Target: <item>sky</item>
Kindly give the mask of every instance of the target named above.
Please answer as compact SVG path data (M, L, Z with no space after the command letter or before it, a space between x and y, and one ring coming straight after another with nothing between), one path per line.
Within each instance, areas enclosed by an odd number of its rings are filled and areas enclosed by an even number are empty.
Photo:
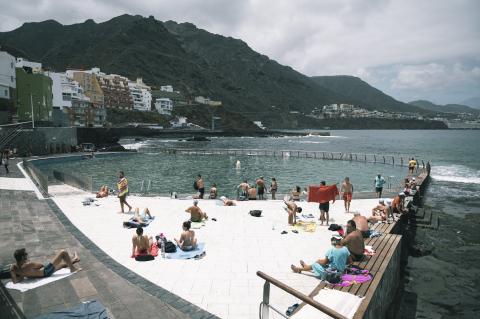
M254 50L309 76L322 75L354 75L401 101L407 102L419 99L426 99L438 104L459 103L467 99L480 96L480 0L178 0L174 1L154 0L0 0L0 32L9 31L19 27L24 23L52 19L64 24L80 23L90 18L99 23L125 13L146 16L152 15L158 20L165 21L190 22L207 31L243 40Z

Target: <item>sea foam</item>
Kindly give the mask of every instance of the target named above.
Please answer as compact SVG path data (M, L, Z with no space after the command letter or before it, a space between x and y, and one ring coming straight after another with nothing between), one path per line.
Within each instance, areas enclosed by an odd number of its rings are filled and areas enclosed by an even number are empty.
M476 170L463 165L451 165L447 166L432 166L432 178L439 181L445 181L450 182L459 183L480 184L480 170Z

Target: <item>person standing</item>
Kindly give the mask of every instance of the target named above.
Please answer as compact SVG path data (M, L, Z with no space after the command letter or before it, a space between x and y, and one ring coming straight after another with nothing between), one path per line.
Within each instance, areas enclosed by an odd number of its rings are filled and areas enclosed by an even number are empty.
M218 193L216 192L218 192L216 183L213 183L211 187L210 192L209 199L216 199L218 195Z
M257 193L259 201L264 199L265 187L265 182L263 176L260 176L256 181Z
M349 177L345 177L345 179L341 187L341 191L343 194L343 198L344 202L345 212L348 213L350 212L350 206L353 194L353 186L350 182Z
M319 202L320 215L319 220L321 221L321 225L322 225L325 220L328 227L329 223L329 207L330 205L329 200L330 202L329 198L328 200ZM330 186L326 186L326 182L325 181L321 181L319 191L326 191L328 190ZM338 195L338 191L335 186L335 195ZM333 200L332 205L335 201L335 197L333 197L332 202Z
M201 175L199 173L196 180L196 185L198 188L199 196L197 196L201 199L205 198L204 197L205 190L204 181Z
M375 191L378 198L382 197L383 187L386 182L385 179L380 175L382 174L378 174L375 179L374 182Z
M4 149L3 155L1 161L1 163L5 168L6 173L8 176L9 172L8 165L9 167L9 161L10 151L6 149L5 151Z
M417 161L412 157L409 162L408 164L409 174L412 175L413 175L415 169L417 165Z
M277 178L272 178L272 181L270 187L271 198L272 200L276 200L276 193L278 189L278 185L276 179Z
M118 193L118 197L120 201L121 211L120 213L124 213L124 205L128 205L129 211L131 211L132 207L127 203L126 198L129 192L128 187L128 181L125 176L123 171L119 171L119 179L117 183Z

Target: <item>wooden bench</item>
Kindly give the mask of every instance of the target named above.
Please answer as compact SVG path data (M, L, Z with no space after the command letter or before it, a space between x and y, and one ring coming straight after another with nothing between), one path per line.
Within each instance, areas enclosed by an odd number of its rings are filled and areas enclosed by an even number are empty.
M369 270L374 279L361 284L356 284L346 287L336 286L325 281L321 281L320 283L308 296L312 298L318 294L322 289L327 288L338 290L352 294L366 299L370 296L372 296L387 266L401 239L400 235L391 234L387 232L394 227L395 223L390 224L382 223L378 223L371 228L377 230L383 233L383 235L379 237L369 238L365 240L365 244L372 246L376 253L372 256L365 256L362 261L352 263L356 266ZM302 303L295 312L296 314L306 303Z

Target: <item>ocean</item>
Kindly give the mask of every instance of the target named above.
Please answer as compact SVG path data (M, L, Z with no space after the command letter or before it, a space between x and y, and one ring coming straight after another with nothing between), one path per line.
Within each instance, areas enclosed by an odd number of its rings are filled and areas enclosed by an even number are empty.
M126 139L121 141L126 147L139 149L141 153L117 157L62 163L61 170L74 170L79 174L93 176L95 188L105 184L113 187L117 170L124 170L131 184L132 192L138 192L149 183L151 193L167 193L174 191L181 193L193 193L192 185L195 175L202 174L205 178L207 187L214 182L218 184L220 193L233 197L235 187L245 178L252 182L257 177L264 176L268 184L272 176L279 180L280 192L287 192L295 185L303 187L325 180L329 183L339 183L345 176L349 176L357 191L372 191L373 178L378 172L387 177L390 188L395 188L407 173L406 168L388 165L356 162L270 157L213 155L201 156L191 155L183 156L159 154L154 148L161 147L211 149L215 148L297 150L358 153L389 155L406 158L414 157L420 161L430 162L432 166L432 179L426 195L425 206L440 218L440 229L418 229L415 237L414 248L409 256L402 296L397 318L474 318L480 309L480 266L480 164L480 130L397 130L379 131L373 130L340 130L331 132L331 136L300 136L253 138L242 137L214 138L205 142L190 142L173 139L148 139L141 141ZM48 172L54 167L44 164L39 167ZM237 160L242 164L240 169L235 168Z

